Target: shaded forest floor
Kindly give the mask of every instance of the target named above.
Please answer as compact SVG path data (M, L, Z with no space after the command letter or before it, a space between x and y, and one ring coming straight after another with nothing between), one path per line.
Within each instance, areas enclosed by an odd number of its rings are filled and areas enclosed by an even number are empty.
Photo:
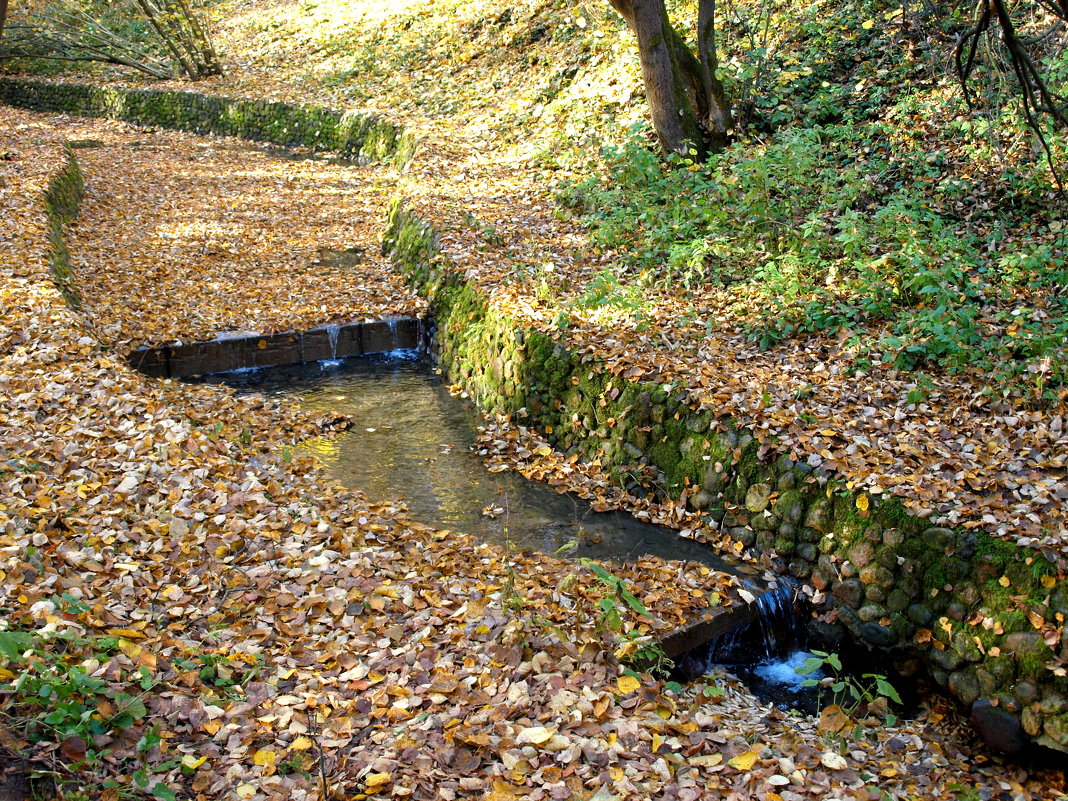
M67 764L106 747L108 758L91 760L79 780L112 778L118 787L167 785L196 798L317 798L324 779L334 793L424 798L851 797L1056 797L1062 790L1054 773L1029 775L977 750L951 711L939 706L896 728L873 723L851 732L765 706L729 678L672 691L646 673L635 679L612 656L620 641L600 624L596 609L607 593L583 568L550 557L509 554L408 521L403 509L341 489L291 449L322 426L296 411L210 388L143 380L112 354L144 343L213 336L226 330L278 330L423 308L376 253L386 199L399 190L438 231L446 254L506 311L624 372L692 388L695 403L719 410L798 456L837 470L861 490L898 494L914 510L1065 555L1063 410L989 400L969 376L942 375L917 403L915 377L884 365L859 375L838 369L848 345L832 337L804 338L763 351L725 322L722 294L664 291L635 318L617 305L587 303L590 284L618 255L590 247L588 231L559 211L539 149L506 133L536 102L545 73L480 69L478 60L495 33L483 24L457 52L426 51L426 60L455 70L394 69L383 87L368 64L358 87L336 80L349 40L321 46L315 70L287 26L303 24L298 4L232 7L224 34L233 66L229 77L200 85L202 91L342 104L358 100L411 124L423 144L408 171L278 159L236 142L3 110L2 207L16 224L0 242L5 273L0 378L11 404L3 409L0 520L7 620L67 643L25 668L35 681L81 669L103 682L79 696L109 731L74 728L48 746L30 746L52 710L47 703L4 744L12 751ZM81 216L68 230L76 280L87 300L83 313L71 313L48 279L43 191L63 165L62 141L101 141L77 152L89 188ZM644 637L676 624L706 601L710 584L734 598L728 582L693 567L649 560L618 572L651 609L651 619L624 608L625 632ZM359 30L395 32L401 18L373 2L353 12ZM319 249L359 248L366 261L358 273L326 272ZM516 96L502 122L496 80ZM562 56L582 47L578 34L557 40ZM596 90L622 92L635 81L632 74Z

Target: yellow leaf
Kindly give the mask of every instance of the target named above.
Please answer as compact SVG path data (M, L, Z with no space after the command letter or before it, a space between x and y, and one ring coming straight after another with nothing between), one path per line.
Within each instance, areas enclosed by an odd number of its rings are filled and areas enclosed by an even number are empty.
M185 768L192 769L196 769L206 761L206 756L202 756L198 758L191 754L187 754L182 757L181 763Z
M548 446L541 446L536 449L535 453L540 456L549 456L552 452L552 448Z
M750 771L757 760L758 756L756 752L749 750L732 758L728 761L728 765L738 770L745 771Z
M299 751L307 750L312 747L313 743L308 737L300 736L291 743L288 749Z
M1041 583L1044 588L1049 589L1055 586L1056 582L1056 578L1051 575L1043 575L1041 578Z
M1011 585L1011 581L1007 576L1003 575L998 581L999 585L1003 587L1007 588Z
M529 743L535 745L540 745L549 741L557 731L552 728L541 726L534 726L532 727L527 727L521 730L516 740L517 744Z
M862 24L862 28L865 30L869 30L873 28L875 24L874 20L869 19Z
M14 678L16 674L9 670L5 668L0 668L0 678L9 679Z
M133 638L131 639L144 638L145 634L131 629L117 628L110 628L106 631L112 636L117 637Z
M632 676L628 675L624 675L617 679L617 687L620 693L627 694L635 691L639 689L641 685L640 681Z
M383 773L373 773L368 775L365 779L365 786L369 789L378 788L390 783L392 779L392 774L387 772Z
M244 783L237 786L236 793L239 798L246 799L252 798L257 792L257 787L249 783Z
M851 722L849 717L839 705L831 705L824 708L821 712L819 720L818 727L821 731L835 733L839 732L846 728Z
M862 494L857 497L856 501L856 505L858 509L862 512L868 512L870 505L870 501L867 495Z
M652 751L655 755L657 753L664 742L664 738L658 733L654 733L652 737Z
M277 758L277 754L273 751L269 749L259 749L253 756L253 763L259 766L266 767L273 764Z
M713 767L720 764L723 759L722 754L717 753L715 754L698 756L690 759L689 764L696 767Z

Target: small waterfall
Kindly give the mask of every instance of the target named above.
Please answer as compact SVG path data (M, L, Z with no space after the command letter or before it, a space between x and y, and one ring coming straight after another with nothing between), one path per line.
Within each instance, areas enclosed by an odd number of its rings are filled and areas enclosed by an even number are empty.
M331 359L337 359L337 348L340 326L335 324L324 327L325 328L331 348Z
M398 330L398 322L396 318L387 320L390 333L390 351L400 349Z
M782 582L777 587L759 595L753 603L756 607L756 618L677 658L677 668L688 681L708 672L713 665L752 665L786 655L804 647L806 638L804 619L798 609L795 586Z

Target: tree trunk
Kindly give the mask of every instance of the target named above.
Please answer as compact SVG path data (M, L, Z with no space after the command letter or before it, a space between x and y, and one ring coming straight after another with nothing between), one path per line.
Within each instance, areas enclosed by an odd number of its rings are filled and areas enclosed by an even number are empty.
M2 38L8 7L8 0L0 0L0 38Z
M611 4L624 18L635 34L638 43L644 85L654 128L663 148L668 152L686 153L693 148L701 159L707 154L707 146L700 122L698 110L706 95L700 82L694 87L694 67L701 67L669 23L664 0L609 0Z
M698 34L698 46L702 78L706 95L707 113L705 118L707 126L710 146L715 151L721 150L727 143L730 130L733 124L730 112L730 105L721 80L717 77L718 59L715 47L715 24L716 0L700 0L699 5Z

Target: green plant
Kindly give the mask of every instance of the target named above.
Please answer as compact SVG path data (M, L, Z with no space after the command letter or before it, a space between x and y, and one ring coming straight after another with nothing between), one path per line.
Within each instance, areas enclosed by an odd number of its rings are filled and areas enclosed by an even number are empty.
M4 694L8 714L22 719L31 742L75 743L66 752L74 764L92 764L103 754L89 746L98 736L129 727L146 717L147 711L141 695L151 687L145 668L129 676L118 686L90 673L83 663L74 662L77 656L87 651L106 657L117 649L118 642L112 638L93 640L67 635L44 636L20 631L0 632L0 650L8 666L5 670L13 680L0 685L0 693Z
M590 559L578 559L578 563L590 570L598 580L611 592L599 601L600 619L602 627L615 632L622 632L623 626L621 611L624 607L628 607L643 617L652 617L643 603L632 594L627 587L625 580L612 574L600 565Z
M902 701L897 691L883 674L865 673L859 679L845 672L842 662L837 654L813 649L811 657L806 658L802 665L794 670L800 675L807 676L822 670L829 670L834 674L824 679L811 678L802 682L802 687L818 687L829 690L831 694L831 704L839 706L845 713L852 716L863 710L873 712L886 707L890 702L900 705ZM896 723L896 716L886 710L885 719L888 725Z

